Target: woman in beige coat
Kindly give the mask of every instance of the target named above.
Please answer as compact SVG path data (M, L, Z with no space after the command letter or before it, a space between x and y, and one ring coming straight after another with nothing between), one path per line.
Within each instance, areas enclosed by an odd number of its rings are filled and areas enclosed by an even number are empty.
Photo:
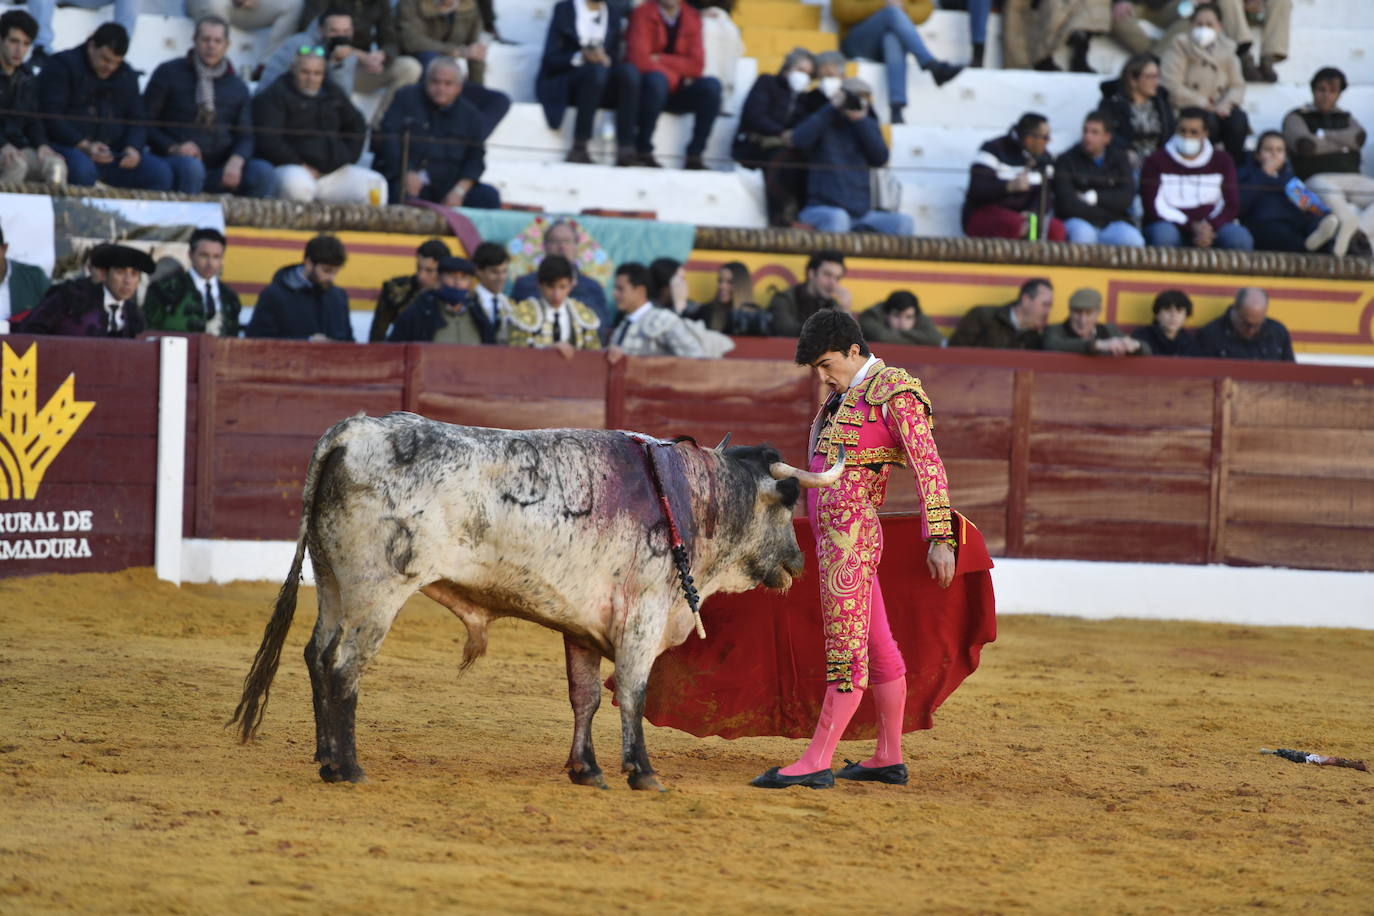
M1235 44L1222 33L1220 14L1215 4L1203 2L1196 8L1191 18L1191 30L1177 36L1164 52L1160 68L1162 85L1167 89L1176 108L1199 107L1212 114L1211 139L1214 144L1220 143L1236 163L1243 161L1245 140L1250 131L1249 120L1241 106L1246 88Z

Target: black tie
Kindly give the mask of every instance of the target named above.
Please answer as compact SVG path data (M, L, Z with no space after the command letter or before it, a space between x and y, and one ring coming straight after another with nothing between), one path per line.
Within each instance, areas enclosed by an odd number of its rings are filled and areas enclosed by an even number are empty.
M206 318L209 319L214 317L216 312L216 304L214 296L214 285L213 281L207 281L205 287L205 296Z
M553 316L554 320L553 327L553 343L561 342L562 336L562 330L561 311L555 311Z
M622 345L627 334L631 323L627 319L623 319L617 328L614 335L613 344L617 346Z

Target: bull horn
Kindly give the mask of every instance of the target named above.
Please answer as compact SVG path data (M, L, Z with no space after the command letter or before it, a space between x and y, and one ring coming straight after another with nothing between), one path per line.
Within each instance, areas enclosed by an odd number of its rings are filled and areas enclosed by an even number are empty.
M727 432L724 437L716 447L715 450L719 452L724 450L729 444L731 437L731 433Z
M770 465L770 475L778 480L794 478L805 488L817 488L830 487L838 481L844 470L845 458L844 446L840 444L836 462L825 472L815 472L798 469L780 461Z

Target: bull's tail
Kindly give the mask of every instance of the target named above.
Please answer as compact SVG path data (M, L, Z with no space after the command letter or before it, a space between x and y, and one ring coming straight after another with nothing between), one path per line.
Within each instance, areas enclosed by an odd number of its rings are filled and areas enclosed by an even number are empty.
M226 725L240 724L240 741L247 743L258 730L265 712L271 685L279 664L282 649L294 616L306 548L307 536L314 509L317 487L325 461L335 449L343 447L343 434L355 418L336 424L317 443L308 466L302 499L302 510L295 552L289 572L276 598L273 615L266 625L263 638L245 680L242 694L233 716Z

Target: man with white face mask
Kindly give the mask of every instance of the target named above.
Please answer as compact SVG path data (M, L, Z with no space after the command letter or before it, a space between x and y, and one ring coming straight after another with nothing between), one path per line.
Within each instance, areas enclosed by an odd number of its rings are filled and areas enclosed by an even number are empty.
M805 192L805 171L795 166L803 159L793 145L791 131L806 113L800 101L815 77L815 60L808 50L798 47L788 53L778 74L761 74L750 90L742 108L738 132L732 147L732 157L747 168L761 168L764 174L765 194L770 226L789 226L795 217Z
M1186 246L1252 251L1254 244L1251 233L1235 221L1239 211L1239 194L1234 163L1225 151L1214 148L1206 135L1207 112L1191 106L1180 112L1175 136L1146 160L1142 168L1140 183L1147 243L1156 246L1175 247Z
M1221 143L1234 161L1242 161L1244 154L1245 140L1250 131L1248 119L1242 107L1246 88L1234 42L1223 34L1218 6L1204 1L1194 10L1189 31L1176 37L1163 53L1160 65L1160 80L1176 107L1198 107L1212 115L1210 137L1213 143Z

